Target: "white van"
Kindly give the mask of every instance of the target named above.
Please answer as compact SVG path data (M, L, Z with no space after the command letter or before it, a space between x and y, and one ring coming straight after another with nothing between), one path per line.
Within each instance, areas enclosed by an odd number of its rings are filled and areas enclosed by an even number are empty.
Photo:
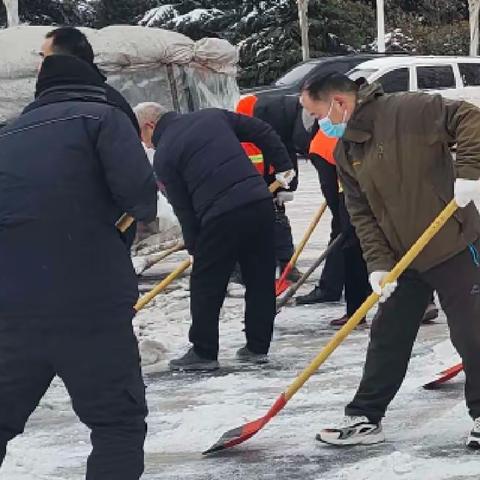
M368 82L378 81L382 84L386 93L423 91L429 93L439 93L447 98L468 101L480 107L480 57L406 56L392 56L378 58L361 63L346 75L355 80L360 77L365 77Z

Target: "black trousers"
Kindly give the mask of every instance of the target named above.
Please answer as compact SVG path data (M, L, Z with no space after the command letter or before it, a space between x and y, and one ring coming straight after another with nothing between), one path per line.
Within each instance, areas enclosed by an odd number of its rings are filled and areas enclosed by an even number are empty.
M275 208L274 245L277 264L281 264L288 263L294 253L294 248L293 239L290 222L286 214L286 210L285 205L280 206L276 205Z
M353 401L346 408L347 415L368 417L371 421L378 422L384 415L389 404L396 394L402 383L405 376L414 342L426 308L431 298L432 288L438 292L441 305L447 316L451 339L464 363L466 378L465 395L470 414L474 419L480 416L480 269L474 262L470 250L465 251L423 274L408 270L400 279L398 287L390 299L380 307L371 327L371 336L362 380Z
M271 200L265 200L235 210L210 221L201 230L196 242L193 267L190 279L192 324L189 337L197 353L205 358L216 359L218 355L219 343L219 316L224 300L229 279L236 263L240 265L242 277L246 287L245 330L248 348L254 353L267 353L271 342L275 315L275 274L274 235L274 208Z
M342 227L338 189L338 180L336 166L330 164L322 158L317 155L311 154L311 160L318 173L321 190L332 215L330 243L342 232ZM318 285L328 296L340 300L345 284L345 259L341 248L336 248L326 259Z
M137 343L131 323L133 311L122 311L97 313L81 318L64 318L55 320L28 318L0 319L0 466L5 455L7 442L23 432L27 420L38 404L56 374L62 379L71 397L74 410L82 422L91 429L92 451L88 459L86 480L138 480L144 469L143 445L146 433L145 419L147 411Z
M312 155L312 161L319 175L322 192L332 213L331 242L342 232L345 237L345 241L328 256L318 286L331 297L340 299L344 285L345 287L345 298L347 306L347 316L352 316L371 292L366 264L364 260L359 241L351 224L345 203L343 194L339 193L338 179L335 166L316 155Z

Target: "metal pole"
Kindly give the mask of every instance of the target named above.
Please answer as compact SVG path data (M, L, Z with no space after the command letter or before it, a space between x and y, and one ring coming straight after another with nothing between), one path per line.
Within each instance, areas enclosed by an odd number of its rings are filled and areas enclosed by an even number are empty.
M7 27L14 27L19 25L20 23L19 19L18 6L18 0L3 0L3 2L5 6L7 14Z
M386 49L385 42L385 21L384 4L384 0L377 0L377 27L378 49L378 53L385 53Z
M479 40L479 22L480 4L480 0L469 0L469 10L470 32L470 52L469 52L471 56L478 56Z
M309 0L297 0L299 20L301 34L302 48L302 57L304 61L308 60L310 58L309 41L309 35L308 12L308 6Z

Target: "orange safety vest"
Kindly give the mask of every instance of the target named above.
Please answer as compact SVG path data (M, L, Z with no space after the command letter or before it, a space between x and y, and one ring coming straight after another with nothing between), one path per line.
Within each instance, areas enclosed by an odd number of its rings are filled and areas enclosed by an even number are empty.
M335 165L336 163L334 156L334 151L337 145L338 139L326 136L320 128L317 133L311 142L309 152L318 155L324 159L330 164Z
M244 148L245 152L257 170L261 175L264 175L265 171L264 159L262 151L253 143L249 143L243 142L242 147ZM236 112L250 117L254 117L254 111L255 105L258 100L256 96L252 95L248 95L241 98L238 103L236 108ZM273 174L275 169L271 165L269 169L269 174Z

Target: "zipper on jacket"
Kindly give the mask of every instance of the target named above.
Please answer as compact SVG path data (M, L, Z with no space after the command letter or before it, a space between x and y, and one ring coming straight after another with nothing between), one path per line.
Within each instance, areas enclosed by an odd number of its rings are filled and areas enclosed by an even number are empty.
M470 244L468 247L472 256L473 261L476 266L479 267L480 267L480 255L478 250L474 244Z

